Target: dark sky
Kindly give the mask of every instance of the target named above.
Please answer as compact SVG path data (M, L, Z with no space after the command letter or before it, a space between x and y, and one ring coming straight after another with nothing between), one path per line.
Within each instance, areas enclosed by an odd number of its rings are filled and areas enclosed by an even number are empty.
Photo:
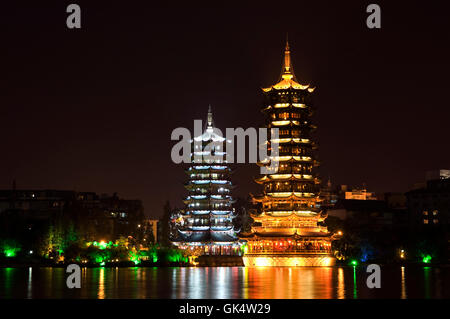
M171 131L178 126L192 128L194 119L205 119L208 105L212 105L216 125L220 128L233 127L256 127L263 123L261 88L274 84L280 74L284 42L288 31L296 76L302 82L317 86L315 93L317 135L323 180L330 176L334 184L366 185L371 191L406 191L411 184L423 180L426 170L450 167L449 127L450 111L449 85L450 63L449 10L441 4L427 1L416 4L410 1L380 2L382 13L382 30L369 30L365 24L367 2L282 1L248 4L225 2L220 7L179 5L156 7L146 2L122 1L119 5L103 1L74 1L19 2L2 5L0 16L0 125L1 146L0 169L0 188L9 188L15 178L18 188L70 189L103 193L117 192L121 197L143 199L147 215L160 216L165 199L180 207L186 176L181 167L170 162ZM232 179L238 185L234 195L244 197L260 188L251 179L259 174L256 165L240 165ZM82 11L82 30L67 30L65 7L72 2L80 4Z

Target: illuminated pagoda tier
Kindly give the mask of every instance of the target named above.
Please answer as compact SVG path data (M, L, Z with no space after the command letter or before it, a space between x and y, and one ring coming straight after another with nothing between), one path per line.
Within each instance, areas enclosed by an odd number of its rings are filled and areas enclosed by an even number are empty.
M261 209L252 213L253 223L251 233L241 234L248 242L244 259L246 266L324 266L333 265L335 260L331 254L331 241L332 237L325 226L319 225L326 219L326 214L321 212L319 194L319 179L314 171L318 164L314 154L316 147L311 135L315 128L311 120L313 109L311 102L311 98L314 88L307 85L303 85L298 82L293 72L290 54L289 44L287 42L284 54L284 61L281 76L279 82L268 88L263 89L265 98L263 109L267 119L267 128L279 128L279 155L270 157L270 161L277 161L279 165L278 170L255 180L264 187L262 195L253 198L254 203L260 205ZM268 162L258 162L258 165L268 167ZM269 150L271 145L275 140L271 139L269 143Z
M190 179L185 186L189 193L184 201L185 207L176 223L178 234L177 238L173 240L174 244L180 248L189 250L192 255L239 255L241 251L233 222L235 217L231 193L233 186L230 179L231 170L226 161L226 139L215 133L211 109L209 107L206 128L201 136L194 137L192 141L192 163L186 171ZM213 142L219 142L212 147L207 145ZM195 159L195 155L200 157Z

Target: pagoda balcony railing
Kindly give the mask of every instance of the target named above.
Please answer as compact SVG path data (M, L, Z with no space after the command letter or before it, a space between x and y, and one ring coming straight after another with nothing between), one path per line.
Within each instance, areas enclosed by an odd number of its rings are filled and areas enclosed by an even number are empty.
M316 210L314 207L302 205L293 205L288 204L284 205L277 205L271 206L273 207L265 210L276 211L299 211L303 211L301 210L309 211Z
M230 227L234 226L233 223L229 222L228 223L224 222L219 222L217 223L211 223L211 227Z
M283 187L281 186L272 188L274 189L266 188L265 191L270 193L275 192L304 192L313 193L317 190L313 187L305 187L305 189L298 189L294 187L294 188L289 185L287 187ZM312 185L313 180L309 180L306 182L311 182ZM305 186L309 186L311 185L307 185Z
M199 220L201 221L191 222L185 222L183 225L187 227L194 226L209 226L210 224L210 223L209 219L205 219L204 221Z
M200 188L198 189L200 190L194 189L189 192L191 196L192 195L210 195L208 194L215 195L229 195L232 193L231 192L227 187L229 186L221 187L219 186L217 187Z
M279 149L279 156L300 156L309 157L313 158L313 154L312 154L309 152L301 153L303 152L292 150L287 150Z
M280 249L254 249L244 254L247 255L252 255L252 254L256 255L271 254L269 255L276 254L300 254L298 255L312 254L310 255L319 254L327 255L331 254L331 250L327 249L284 249L280 250Z
M234 226L232 222L216 222L218 223L211 222L208 220L204 222L199 222L185 223L184 222L183 227L202 226L210 226L215 227L213 226L222 227L227 227Z
M205 224L206 225L199 225L201 224L195 225L186 225L186 224L178 228L182 231L195 231L204 230L208 230L210 226Z
M227 210L231 209L231 204L221 205L209 205L210 200L211 201L230 201L230 199L220 199L222 200L214 199L208 199L201 203L200 204L200 200L196 200L196 201L190 204L188 208L191 210ZM198 203L200 205L195 205Z
M285 168L282 168L280 167L277 172L276 174L290 174L307 175L312 175L311 171L309 171L298 169L294 167L294 168L289 167Z
M229 175L227 174L221 174L213 173L211 174L191 174L191 179L200 180L225 180L229 178Z
M328 228L325 226L299 226L295 224L269 224L265 223L264 226L253 226L254 229L270 230L271 229L295 229L308 231L321 232L328 232Z

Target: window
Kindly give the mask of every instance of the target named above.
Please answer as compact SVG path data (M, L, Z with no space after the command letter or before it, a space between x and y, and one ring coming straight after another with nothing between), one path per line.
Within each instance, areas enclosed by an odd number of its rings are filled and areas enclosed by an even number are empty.
M426 219L424 219L423 222L424 224L428 224L428 220Z
M286 120L289 118L289 113L285 112L283 114L282 112L279 116L279 118Z
M423 211L423 215L426 216L428 216L428 211Z
M436 216L438 213L438 211L436 210L433 211L433 216Z
M433 223L436 224L438 223L438 219L433 219Z

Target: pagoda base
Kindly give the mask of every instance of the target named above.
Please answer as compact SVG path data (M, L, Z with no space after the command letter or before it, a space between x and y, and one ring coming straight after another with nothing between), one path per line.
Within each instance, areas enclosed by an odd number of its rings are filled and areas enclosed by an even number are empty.
M319 267L334 266L336 260L334 257L327 255L310 255L288 254L248 254L243 257L244 265L247 267L258 267L262 266L269 267L277 267L281 266L292 267Z

